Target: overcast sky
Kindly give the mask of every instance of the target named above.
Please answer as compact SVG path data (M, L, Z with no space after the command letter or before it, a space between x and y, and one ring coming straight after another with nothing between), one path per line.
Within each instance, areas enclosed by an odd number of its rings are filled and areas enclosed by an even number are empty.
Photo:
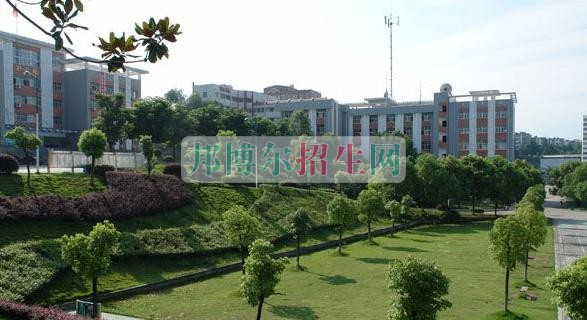
M469 91L491 89L517 92L516 130L543 136L556 136L578 139L582 132L582 115L587 113L587 0L530 1L526 0L417 0L343 0L217 0L211 1L85 0L86 10L78 19L91 30L74 33L75 51L85 55L97 56L98 52L90 45L110 31L132 31L134 22L152 17L169 16L173 22L181 23L183 32L177 44L170 46L171 59L155 64L134 65L151 72L143 78L143 96L161 95L174 86L189 94L192 83L225 83L241 89L262 91L265 86L281 84L314 89L341 102L357 102L366 97L381 96L385 90L389 69L389 36L383 17L391 11L401 19L394 33L394 96L397 101L419 100L421 82L422 100L430 100L443 82L451 83L454 94L464 94ZM0 30L14 33L17 27L11 11L5 2L0 1ZM47 41L52 40L40 35L20 17L18 21L18 34ZM38 7L18 6L37 17Z

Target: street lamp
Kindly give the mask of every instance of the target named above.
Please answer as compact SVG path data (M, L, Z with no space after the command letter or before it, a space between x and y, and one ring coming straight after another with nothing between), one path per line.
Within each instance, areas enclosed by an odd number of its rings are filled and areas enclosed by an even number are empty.
M35 111L35 116L36 136L39 140L40 139L39 134L39 104L41 103L40 90L40 82L37 76L36 76L29 71L27 69L25 72L24 70L24 75L29 76L35 79L36 102ZM36 173L40 173L39 166L40 166L39 162L40 158L39 153L39 146L37 146L36 151Z

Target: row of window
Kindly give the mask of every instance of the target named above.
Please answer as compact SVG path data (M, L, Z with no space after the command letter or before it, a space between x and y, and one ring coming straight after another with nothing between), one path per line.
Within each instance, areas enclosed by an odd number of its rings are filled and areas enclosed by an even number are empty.
M497 142L495 145L495 149L498 150L506 150L507 148L507 143L503 142ZM486 143L478 143L476 144L477 148L475 149L480 150L487 150L488 144ZM469 144L467 143L459 143L459 150L469 150Z
M32 67L38 67L39 65L39 53L35 51L29 50L27 49L14 47L13 49L14 59L14 63L17 64Z
M457 115L457 119L469 119L469 113L467 112L459 112ZM497 119L498 118L506 118L507 116L507 112L505 111L499 111L495 113ZM477 118L480 119L484 119L488 118L488 112L478 112L477 114Z
M34 114L16 113L15 114L15 120L19 122L32 123L36 122L35 121L35 116Z
M23 87L27 87L36 88L36 83L35 79L30 78L26 78L14 77L13 80L13 84L15 89L18 89ZM63 91L63 84L60 82L53 82L53 90L56 91Z
M461 127L463 128L458 128L458 134L469 134L470 131L468 127ZM476 130L476 132L480 134L487 133L488 133L488 127L477 127ZM507 133L507 127L499 126L497 126L496 129L496 133Z

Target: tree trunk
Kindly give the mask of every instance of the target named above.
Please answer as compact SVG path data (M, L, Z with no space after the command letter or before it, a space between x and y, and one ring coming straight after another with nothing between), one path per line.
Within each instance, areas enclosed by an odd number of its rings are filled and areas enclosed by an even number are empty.
M507 313L508 313L508 304L509 286L509 278L510 272L509 268L506 268L506 272L505 287L504 307L504 312Z
M264 301L264 297L262 295L259 300L259 302L258 307L256 320L261 320L261 317L262 309Z
M92 280L92 301L93 305L92 314L92 318L97 318L98 316L98 296L97 281L97 277L93 277Z
M91 187L94 187L94 172L95 162L95 158L96 157L92 156L91 165L90 179L90 183Z
M368 223L368 241L370 242L372 241L371 230L371 220L369 220Z
M495 201L494 212L495 217L497 217L497 213L498 203L499 202Z
M529 247L527 247L526 250L525 262L524 277L524 281L527 282L528 282L528 271L529 253Z
M343 253L341 252L342 240L342 228L340 228L339 231L339 241L338 250L339 254Z
M30 189L30 158L28 153L25 153L26 160L27 172L27 184Z
M472 210L474 214L475 212L476 197L474 195L473 197Z
M300 263L300 236L298 235L295 237L297 238L296 255L297 269L300 270L301 270Z
M241 256L242 275L243 274L245 274L245 248L241 242L240 248Z

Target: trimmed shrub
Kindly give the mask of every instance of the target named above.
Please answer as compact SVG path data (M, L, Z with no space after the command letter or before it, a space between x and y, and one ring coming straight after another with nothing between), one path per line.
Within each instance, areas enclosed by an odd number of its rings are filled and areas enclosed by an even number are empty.
M471 210L472 213L477 214L481 214L485 212L484 209L480 209L476 208L478 209Z
M0 154L0 174L11 174L17 172L19 168L19 164L18 160L14 157L8 154Z
M76 220L79 219L79 212L75 210L74 203L69 199L67 199L59 195L42 195L37 197L37 200L39 215L40 218L61 218L72 219Z
M4 316L12 320L81 320L82 318L76 315L69 314L63 311L57 309L40 307L41 306L34 306L1 300L0 301L0 315Z
M177 163L169 163L164 166L163 172L164 174L173 175L178 177L181 178L181 164Z
M95 176L103 178L105 178L106 174L106 172L114 171L115 170L114 166L101 164L95 166L94 171ZM87 174L90 174L91 170L91 166L89 165L84 165L83 168L83 172Z

